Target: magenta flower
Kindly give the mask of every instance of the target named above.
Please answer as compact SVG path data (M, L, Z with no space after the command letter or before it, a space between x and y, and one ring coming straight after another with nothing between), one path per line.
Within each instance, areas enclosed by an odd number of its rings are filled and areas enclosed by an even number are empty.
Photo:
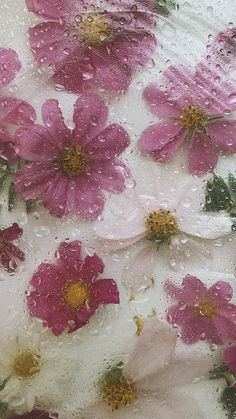
M16 222L13 225L5 229L0 229L0 262L8 273L15 272L17 266L17 262L16 264L15 258L19 259L24 262L25 256L23 252L15 245L11 242L21 237L23 231Z
M129 138L127 133L119 124L112 124L105 128L108 113L108 109L103 100L95 93L81 95L75 104L73 120L75 127L72 131L65 124L56 100L47 100L42 107L42 116L45 126L35 125L18 129L15 136L16 150L21 157L29 162L17 172L15 180L15 188L22 198L26 200L40 197L43 198L44 204L51 214L60 217L74 210L84 219L89 220L96 219L103 209L104 205L104 196L101 189L111 192L122 192L125 184L125 178L129 176L129 169L117 158L129 144Z
M215 344L221 344L227 340L236 339L236 305L229 303L233 294L233 290L229 283L221 281L217 282L208 289L199 279L188 274L183 280L182 287L177 286L168 281L165 284L165 289L168 295L175 299L178 303L167 310L167 319L170 323L181 327L181 339L188 344L196 342L200 339L204 339Z
M55 335L60 335L67 327L71 333L82 327L88 323L90 318L101 304L119 304L119 292L115 281L111 279L97 279L98 275L103 272L104 268L103 262L97 255L82 257L81 250L81 244L78 240L69 243L63 242L59 247L56 253L57 260L56 264L42 263L38 268L30 282L31 287L27 297L27 303L30 314L35 317L42 319L45 327L49 327Z
M47 419L59 417L56 413L48 412L40 410L33 410L32 412L23 414L21 415L11 415L9 419L19 419L17 418L26 419Z
M142 152L152 157L155 161L164 162L170 159L184 142L189 141L188 162L188 169L192 175L201 176L213 171L217 164L219 152L236 153L236 120L224 118L224 113L228 113L236 109L236 101L232 101L232 94L236 94L236 84L221 81L220 77L210 71L205 64L200 63L193 72L183 67L169 67L164 73L165 86L163 90L151 84L144 90L143 97L151 111L155 114L164 119L164 121L152 124L143 131L137 145Z
M17 156L14 150L13 139L8 132L4 124L13 124L20 125L32 123L35 119L35 112L31 105L21 100L11 96L7 96L2 92L0 95L0 156L12 164L16 163ZM15 78L21 67L21 64L15 50L0 48L0 90L6 86Z
M236 373L236 346L232 346L227 348L224 353L224 360L227 365L229 369L232 373Z
M95 84L110 91L126 90L130 84L132 72L144 66L155 48L156 42L155 38L148 30L153 20L152 15L154 9L153 2L144 0L144 11L142 11L142 1L135 5L129 0L117 4L105 2L104 7L100 6L100 11L95 7L94 2L82 2L71 0L54 0L53 4L47 0L26 0L26 5L30 11L48 20L37 25L29 30L29 38L31 49L38 63L54 64L55 72L53 78L56 83L62 85L66 90L76 93L83 92ZM150 13L146 10L150 5Z

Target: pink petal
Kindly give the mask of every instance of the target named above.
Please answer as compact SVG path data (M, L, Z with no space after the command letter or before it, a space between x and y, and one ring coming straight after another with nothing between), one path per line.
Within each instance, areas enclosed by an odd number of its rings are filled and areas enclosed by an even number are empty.
M9 227L1 231L0 232L0 237L5 241L12 241L18 239L22 236L23 232L23 229L19 227L20 226L16 223L13 223L12 226Z
M0 119L8 123L18 125L31 124L35 121L36 117L35 111L33 107L29 104L23 100L8 96L0 96Z
M89 89L94 82L95 74L95 69L90 59L87 55L85 51L81 55L81 47L71 55L59 65L56 66L56 70L53 76L54 82L62 86L69 92L76 93L76 94L84 92Z
M29 37L30 47L33 54L37 62L41 63L54 64L63 61L67 58L69 54L73 53L76 47L75 42L73 42L73 36L69 32L70 30L65 25L58 22L43 22L29 29Z
M59 295L59 291L65 282L64 272L61 271L58 266L48 263L41 263L38 267L36 272L33 275L30 281L30 285L36 290L39 296L45 294L45 295L56 292ZM32 305L32 312L34 315L38 315L40 310L41 310L40 306ZM27 297L27 301L31 306L31 294Z
M200 301L206 297L207 291L207 287L203 284L201 280L196 277L187 274L183 280L182 285L181 287L177 286L169 281L166 281L164 288L168 295L179 302L192 303L197 300L198 301Z
M97 161L98 160L110 160L118 156L127 148L130 143L129 135L125 129L120 125L116 124L112 124L107 127L101 132L87 145L86 149L89 154L89 159Z
M142 133L138 141L138 146L141 152L145 153L150 154L155 151L159 151L159 154L169 143L173 143L177 134L179 133L181 129L180 125L176 121L176 123L168 122L159 123L153 124L145 129Z
M48 162L54 160L58 156L59 150L48 130L44 126L34 124L25 128L20 128L16 131L14 139L15 141L17 154L26 160L38 162Z
M21 64L18 57L17 53L14 50L10 49L0 48L0 88L2 88L10 83L15 77L20 70L21 68Z
M0 262L3 266L6 271L10 273L15 272L17 265L15 261L7 251L3 250L0 253Z
M101 191L97 187L93 185L89 185L89 182L78 182L76 187L77 189L76 201L75 203L77 212L82 219L91 221L96 219L102 213L104 206L105 199Z
M6 247L5 245L5 250L12 255L12 256L17 258L21 260L22 261L26 260L25 259L25 255L24 252L19 249L18 247L13 244L9 243L7 243Z
M128 376L132 377L135 382L140 381L147 376L156 373L163 368L163 365L169 364L175 348L177 337L177 331L156 319L152 319L145 322L144 329L140 336L138 337L135 345L129 356L124 368L124 373Z
M39 163L30 163L23 166L18 171L15 177L15 186L16 190L24 200L33 199L41 197L54 183L55 176L57 176L58 168L55 164L46 162Z
M178 150L186 138L187 134L186 130L181 130L173 139L173 140L168 143L160 150L153 151L151 154L152 158L156 161L165 162L169 160Z
M55 255L57 259L57 263L60 269L63 269L68 275L73 277L73 276L77 277L79 272L80 272L82 264L81 247L81 242L76 240L68 243L66 242L62 242L57 250Z
M131 30L123 30L122 35L116 37L108 46L115 59L121 62L125 65L128 63L128 65L133 71L145 65L150 57L150 56L155 49L156 44L156 40L153 34L144 30L140 29L134 30L132 27Z
M236 339L236 323L232 321L227 317L222 316L218 316L217 318L213 320L214 325L218 332L222 340L222 342L234 340Z
M48 0L24 0L26 1L26 5L28 8L28 10L34 13L47 19L54 19L58 20L63 18L66 19L74 9L73 5L73 1L67 0L51 0L49 3Z
M110 192L122 192L125 187L125 179L131 176L128 167L118 159L115 159L111 161L104 161L100 163L91 163L92 168L91 172L91 181L99 187Z
M93 65L96 70L95 78L94 82L100 86L108 91L115 92L119 92L127 90L131 81L131 70L129 66L115 60L113 54L109 55L107 51L104 50L102 54L94 53L93 51L91 58Z
M206 128L209 135L216 146L217 147L221 150L228 153L235 153L236 151L236 120L230 120L223 119L219 120L216 120L211 122L207 124Z
M233 295L233 290L230 284L226 282L222 281L218 281L213 285L211 286L207 292L207 298L208 298L212 301L214 301L217 305L221 305L229 302L231 299Z
M236 371L236 346L232 346L227 348L226 349L224 353L224 359L229 368L231 372L235 373Z
M209 172L212 172L215 168L217 164L218 160L218 153L213 141L203 133L195 133L193 138L192 138L190 147L189 152L189 157L188 168L191 174L199 177L203 176Z
M119 291L117 285L114 280L110 279L101 279L96 281L95 281L92 287L91 292L91 298L98 304L119 304L120 300L119 295Z
M155 267L155 263L157 260L157 249L153 243L148 244L145 241L145 245L139 251L135 252L134 256L129 259L129 261L124 268L122 276L122 283L126 289L128 289L135 293L150 286L154 271Z
M43 193L43 200L45 208L47 208L51 215L53 215L59 218L63 216L68 214L69 209L67 205L68 190L70 182L69 178L66 177L63 173L58 171L58 172L50 183L47 188Z
M100 96L95 93L88 93L80 96L77 100L74 106L74 113L73 120L75 124L75 128L73 132L73 139L74 143L78 143L85 146L91 142L103 129L105 125L108 115L108 108L103 100Z
M42 106L42 118L47 130L50 134L54 141L55 145L61 148L65 144L71 143L71 132L64 122L64 119L57 100L50 99L46 101Z
M173 101L169 96L168 92L160 90L154 85L150 85L145 88L143 94L143 98L151 112L159 116L164 118L179 117L181 113L182 109L178 106L177 102Z
M82 278L89 282L91 282L95 280L99 274L103 273L105 267L100 257L95 253L93 256L86 256L84 260L80 269L80 273L81 277Z

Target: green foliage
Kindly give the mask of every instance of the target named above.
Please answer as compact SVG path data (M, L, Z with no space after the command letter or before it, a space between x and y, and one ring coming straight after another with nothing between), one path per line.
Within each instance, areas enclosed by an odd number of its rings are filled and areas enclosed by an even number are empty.
M178 9L180 5L176 4L175 0L156 0L156 7L157 13L164 16L168 16L170 13L170 9Z
M209 372L209 379L215 379L224 378L226 373L229 371L228 366L225 364L216 364Z
M221 398L220 400L223 405L224 409L227 410L227 414L229 419L233 419L236 418L236 390L234 386L230 387L226 387L222 394Z
M204 210L210 212L218 212L223 210L229 213L231 217L236 217L236 178L230 173L228 177L228 183L221 177L214 174L212 178L207 181L205 191L205 199ZM235 227L232 227L233 232Z

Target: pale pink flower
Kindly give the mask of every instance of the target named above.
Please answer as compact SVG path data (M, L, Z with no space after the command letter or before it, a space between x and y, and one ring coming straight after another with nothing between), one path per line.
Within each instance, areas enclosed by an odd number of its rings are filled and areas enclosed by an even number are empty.
M29 37L31 49L38 63L53 64L55 69L53 77L54 81L63 86L66 90L76 93L83 92L94 85L98 85L110 91L126 90L130 84L133 71L143 67L147 62L156 45L155 37L148 30L153 20L152 15L155 3L150 1L140 1L135 5L129 0L123 1L116 4L106 1L98 7L91 1L55 0L51 3L46 0L26 0L26 4L29 10L49 21L37 25L29 30Z
M165 284L165 289L168 295L178 302L167 310L167 319L170 323L181 327L181 339L186 343L190 344L198 341L202 339L214 344L221 344L227 341L236 340L236 305L229 303L233 295L233 289L229 283L222 281L218 281L208 289L206 285L201 280L194 276L188 275L183 279L182 286L178 286L168 281Z
M139 418L172 419L199 419L203 417L196 402L190 397L184 395L180 388L186 385L191 385L195 379L201 379L206 372L209 362L205 359L199 359L195 353L191 358L176 355L175 350L177 335L175 331L156 319L146 321L143 331L132 349L127 355L122 365L109 368L98 384L98 388L101 401L85 407L82 415L84 419L127 419Z
M20 168L15 177L15 188L23 200L42 198L45 206L51 214L60 217L74 211L78 213L83 219L90 220L96 219L103 209L105 200L102 190L115 193L122 192L125 186L125 179L130 175L128 167L117 158L126 148L129 144L129 136L122 126L114 123L105 127L108 115L108 108L102 98L93 92L79 96L75 104L73 117L74 129L70 129L66 126L57 101L48 99L42 106L42 118L45 126L36 124L23 128L18 129L15 135L16 150L19 156L28 162Z
M226 213L207 213L202 211L200 206L202 185L197 178L184 185L172 185L172 180L161 175L158 179L158 186L153 186L151 194L140 194L133 192L125 192L118 198L114 196L108 202L102 220L97 221L94 226L98 243L105 251L110 252L126 248L140 242L141 246L129 260L124 270L122 278L125 286L135 291L140 288L150 286L150 282L158 257L158 248L163 245L168 247L170 259L175 261L176 265L187 257L191 248L200 255L209 256L203 245L198 243L194 238L209 240L220 238L231 233L233 221ZM149 172L149 183L157 180L155 173Z
M228 114L236 109L236 101L232 99L236 93L236 83L224 81L220 79L221 72L217 75L208 68L207 64L203 61L193 70L180 66L171 66L164 71L164 78L163 87L159 87L153 84L144 89L143 97L150 111L164 120L152 124L143 131L138 142L138 146L141 152L149 156L158 162L166 162L173 156L184 142L189 142L188 159L188 169L192 175L202 176L216 168L220 152L232 154L236 152L236 120L226 118Z

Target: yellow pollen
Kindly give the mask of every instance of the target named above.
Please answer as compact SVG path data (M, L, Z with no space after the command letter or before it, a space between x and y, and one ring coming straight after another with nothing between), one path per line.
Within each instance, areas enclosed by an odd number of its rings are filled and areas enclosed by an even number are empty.
M188 106L183 112L181 116L180 117L180 122L183 127L192 130L196 129L203 124L203 123L205 119L205 115L202 109L199 107Z
M159 211L155 211L149 214L145 221L146 228L149 233L162 237L169 237L173 235L177 234L178 230L177 222L175 216L170 213L170 211L165 211L167 210L160 209Z
M26 350L28 351L19 352L21 353L17 354L14 360L12 367L13 373L18 377L23 379L32 377L38 373L40 372L41 366L41 356L33 352Z
M214 318L215 316L216 318L216 308L214 304L210 301L204 301L200 303L195 305L195 311L202 317L209 320Z
M69 282L65 289L63 289L63 299L67 306L73 310L78 310L89 300L90 294L89 287L85 284L81 282Z
M80 36L82 41L89 46L100 46L105 44L111 35L111 31L112 32L110 23L108 19L98 14L88 14L82 21L79 26L79 30Z
M122 407L124 407L133 404L136 399L137 399L136 390L133 381L126 381L124 377L121 381L112 384L108 384L103 387L102 392L103 399L109 407L111 407L112 411L117 410Z
M72 177L76 176L85 172L87 165L87 156L85 150L79 145L75 145L70 148L61 152L58 160L61 167L63 171L68 177Z

